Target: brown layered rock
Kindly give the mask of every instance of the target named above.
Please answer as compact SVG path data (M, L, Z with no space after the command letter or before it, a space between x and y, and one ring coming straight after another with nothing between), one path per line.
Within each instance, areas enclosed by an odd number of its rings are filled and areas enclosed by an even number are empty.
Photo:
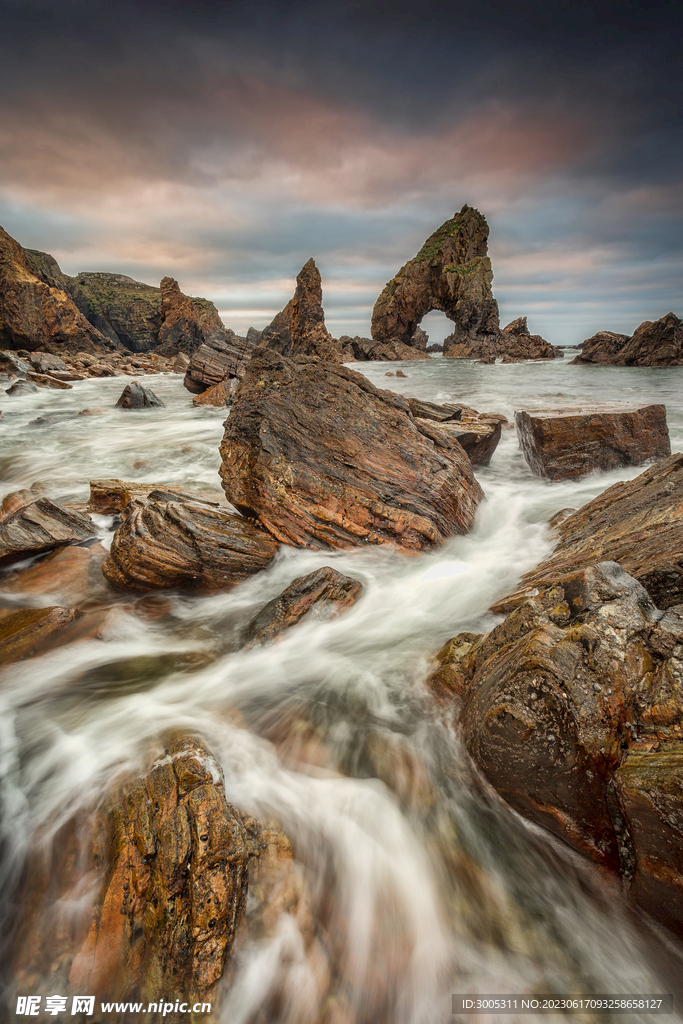
M229 407L232 403L238 382L238 378L226 378L226 379L208 388L200 394L194 396L192 401L194 406L198 406Z
M465 452L455 440L438 447L419 432L412 419L405 399L376 388L360 373L313 357L290 360L265 349L258 349L247 369L226 424L221 450L221 476L228 499L243 513L257 516L265 527L282 542L296 546L346 548L365 543L394 544L403 549L416 551L440 545L446 537L469 531L482 493Z
M564 354L561 348L552 345L540 336L531 334L527 325L527 317L521 317L506 326L503 331L500 347L503 363L511 363L529 360L537 360L563 358Z
M277 597L271 601L250 621L243 634L245 649L273 642L303 619L327 620L340 614L358 600L362 591L362 583L344 575L329 567L324 567L295 580Z
M649 913L676 933L683 937L683 744L668 744L658 750L633 750L615 774L615 788L623 823L622 839L625 853L625 878L630 896Z
M326 328L322 303L322 289L321 276L313 259L309 259L297 276L294 296L286 306L261 333L258 343L259 348L267 348L286 356L313 355L332 362L341 362L342 358L339 344L332 338Z
M341 336L338 343L342 348L342 362L384 361L412 361L430 358L421 348L412 346L396 340L382 341L360 337Z
M570 408L527 410L515 412L515 423L522 451L527 462L534 473L550 480L574 479L596 470L608 470L619 466L638 465L670 455L671 449L664 405L630 405L626 403L607 403Z
M610 783L625 754L643 728L642 717L655 699L661 677L671 670L658 623L660 616L642 586L614 563L604 562L555 580L530 597L486 636L462 635L452 640L440 657L435 682L442 701L450 689L452 706L461 721L468 750L485 776L514 808L593 858L613 868L619 868L619 842L612 815Z
M169 500L168 492L152 491L147 499L133 501L123 510L123 520L113 537L109 557L103 565L104 576L113 585L122 589L145 590L174 587L182 587L207 592L227 590L267 566L277 552L278 544L274 539L253 523L207 503Z
M106 587L101 574L102 564L108 554L102 544L94 543L86 547L73 545L56 549L28 566L18 569L10 575L4 574L2 581L2 593L15 595L20 599L33 596L58 595L57 600L72 605L90 600L98 591L104 592Z
M607 332L600 332L584 342L581 347L581 354L573 360L573 364L595 364L625 366L672 366L683 365L683 321L671 312L654 322L646 321L639 326L631 337Z
M408 261L385 287L374 306L372 317L372 338L380 342L397 341L409 345L422 318L432 310L441 310L455 323L455 330L445 348L446 356L450 345L473 343L499 334L498 307L491 290L492 273L490 260L487 254L488 224L480 212L466 205L431 235L414 258Z
M190 356L203 344L212 340L225 341L234 333L226 329L213 303L203 298L192 298L182 293L176 280L165 276L160 285L161 301L160 308L161 324L159 330L156 354L168 357L175 356L181 353Z
M107 338L90 323L74 303L69 294L61 288L50 285L33 271L27 254L21 246L0 227L0 345L8 348L57 353L83 351L90 352L112 350L118 345Z
M22 888L22 915L13 944L12 973L19 992L93 993L97 999L136 1000L159 1007L149 1011L150 1021L202 1021L216 1015L225 981L229 978L235 939L244 926L250 875L255 879L252 916L261 915L261 935L269 935L268 916L276 921L280 907L297 912L296 901L282 884L284 874L277 867L291 857L285 837L242 813L226 800L221 768L199 739L181 736L169 741L159 757L139 778L130 777L109 792L96 813L71 821L61 829L50 849L40 844L30 855ZM207 1004L193 1012L175 1012L176 1003ZM83 893L83 872L93 880L91 894ZM115 1024L129 1019L123 1009L109 1016ZM63 913L55 915L54 904L63 906Z
M30 504L23 506L0 521L0 566L67 545L83 543L95 539L98 534L89 518L75 511L70 510L46 498L40 498Z
M250 343L228 330L221 336L214 336L203 343L193 354L184 379L184 385L192 394L199 394L227 379L241 378L255 348Z
M223 498L222 493L208 494L192 493L173 485L165 485L157 483L128 482L115 479L90 480L90 492L88 501L85 505L85 511L111 515L120 513L131 501L145 499L153 492L157 493L161 500L193 503L198 502L218 508Z
M416 425L420 431L437 445L442 444L447 439L455 440L464 449L473 465L484 466L489 464L501 438L502 424L500 420L479 415L473 418L465 418L438 423L431 420L416 419Z
M494 611L507 612L533 590L581 567L605 560L616 561L643 585L659 609L683 602L683 455L675 454L653 466L633 480L617 483L556 524L557 542L554 552L533 570L522 577L522 585L515 594L501 600L492 607Z
M44 387L63 390L72 388L71 384L50 375L30 371L27 375L27 379L40 387Z
M39 608L23 608L12 611L3 610L0 620L0 665L5 665L45 654L57 648L83 641L99 638L107 616L107 609L84 611L72 607L50 606Z
M116 403L115 407L127 410L144 408L163 407L164 403L160 400L152 390L141 386L137 381L127 385Z
M614 364L619 353L629 339L629 336L606 331L597 333L580 344L581 353L571 361L570 365L598 364L607 365Z

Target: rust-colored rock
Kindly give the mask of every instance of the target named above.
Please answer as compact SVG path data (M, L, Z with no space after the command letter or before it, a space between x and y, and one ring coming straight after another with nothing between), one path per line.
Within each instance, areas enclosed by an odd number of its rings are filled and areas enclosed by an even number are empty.
M222 407L229 407L232 403L238 382L237 378L226 378L197 395L193 397L193 405L199 407L203 406Z
M122 522L113 537L109 557L103 565L104 576L114 586L125 589L144 590L172 587L183 587L208 592L227 590L265 567L277 553L278 545L273 538L251 522L213 506L198 502L169 501L168 493L152 491L148 499L133 501L124 509Z
M613 818L610 781L630 746L649 725L651 708L658 702L663 679L673 670L672 652L683 637L681 624L664 622L643 587L613 562L602 562L545 585L488 634L478 637L469 634L455 638L441 655L433 683L442 701L452 694L451 704L461 721L468 750L491 783L517 810L600 862L619 869L619 842Z
M551 480L574 479L596 470L605 470L628 465L638 465L671 455L665 405L629 405L625 403L615 403L555 409L542 409L516 412L515 421L521 447L528 464L536 474Z
M57 389L71 389L72 385L66 381L61 380L48 374L34 372L30 372L26 375L28 380L41 387Z
M501 438L502 424L500 420L479 415L472 418L453 419L446 422L437 422L416 418L416 425L421 432L439 445L446 439L452 439L459 443L465 451L473 465L484 466L489 464Z
M600 332L581 344L582 353L572 361L573 364L586 365L592 364L626 366L672 366L683 365L683 321L671 312L654 322L646 321L639 326L631 337L610 332Z
M145 1004L169 1000L172 1012L150 1011L150 1020L179 1022L211 1019L206 1012L175 1014L175 1001L209 1003L215 1017L220 998L219 984L227 979L236 935L244 922L249 875L261 859L270 862L257 877L267 897L273 898L275 886L262 876L276 861L277 834L235 808L226 800L221 769L201 740L181 736L169 742L161 755L140 778L130 778L111 791L97 813L66 824L50 852L37 848L29 858L20 925L13 946L13 976L19 992L95 993L97 999L138 1000ZM95 886L90 902L84 899L81 871L91 872ZM116 1024L128 1019L124 1013L112 1012L109 1019ZM54 914L55 902L62 902L63 913ZM286 840L279 833L279 847L287 847ZM79 913L67 914L77 904Z
M90 494L86 507L88 511L100 514L116 514L121 512L130 501L147 498L153 490L163 496L163 501L198 502L218 507L219 501L203 494L191 493L172 485L167 486L157 483L126 482L116 479L90 480ZM220 491L215 497L222 499Z
M159 339L158 350L160 354L169 356L176 355L180 352L189 354L195 351L204 340L204 334L200 327L198 314L191 298L182 293L176 280L165 276L160 283L161 299L160 313L162 321L159 331ZM215 326L219 328L224 327L220 321Z
M72 607L51 606L39 608L23 608L3 614L0 618L0 665L6 665L19 661L45 654L57 648L98 637L107 616L107 609L101 609L85 612Z
M202 344L193 354L184 379L184 385L192 394L198 394L226 379L239 378L243 375L245 367L252 355L255 347L228 329L222 336L213 336Z
M633 750L615 774L615 787L623 820L622 840L625 879L630 896L649 913L683 938L683 743L665 745L661 750Z
M527 317L521 317L506 326L503 330L499 350L496 354L502 355L502 363L512 363L530 360L537 360L563 358L564 354L561 348L554 346L538 335L531 335L527 325Z
M321 275L311 258L297 276L294 296L287 305L261 333L258 343L259 348L265 347L286 356L313 355L332 362L342 362L340 346L330 335L326 328L322 303L322 290Z
M441 310L455 323L455 331L449 340L451 345L476 342L499 334L498 307L491 290L492 273L490 260L487 254L488 224L480 212L466 205L431 235L414 258L408 261L385 287L374 306L372 317L372 338L380 342L397 341L410 346L421 319L432 310Z
M30 504L23 506L0 521L0 566L70 544L78 544L95 539L98 533L89 518L77 512L69 510L47 498L40 498Z
M683 455L675 454L651 467L634 480L617 483L556 525L558 540L553 553L533 570L523 576L520 591L495 603L492 610L503 613L510 610L531 591L581 567L605 560L616 561L643 585L659 609L683 602Z
M329 567L324 567L295 580L277 597L268 603L252 620L246 628L243 637L246 648L273 642L303 619L309 617L319 620L335 617L358 600L362 591L362 583L344 575Z
M340 336L339 343L342 348L342 362L385 361L411 361L422 360L429 357L426 352L419 347L415 347L396 340L382 341L360 337Z
M227 422L221 450L221 476L228 499L242 512L256 516L276 538L293 546L347 548L363 543L394 544L403 549L416 551L438 546L447 537L470 530L482 491L474 478L469 460L456 440L438 448L420 432L410 416L408 403L399 396L376 388L364 376L349 369L311 357L291 361L267 349L258 349L245 374Z
M95 543L86 547L73 545L56 549L30 565L19 569L2 579L2 590L4 594L25 595L58 595L57 599L72 605L90 600L98 591L103 592L107 589L101 573L102 564L108 554L102 544Z
M112 350L118 346L92 326L67 293L60 287L52 287L33 271L26 251L0 227L0 345L15 349L59 353L82 351L90 352Z

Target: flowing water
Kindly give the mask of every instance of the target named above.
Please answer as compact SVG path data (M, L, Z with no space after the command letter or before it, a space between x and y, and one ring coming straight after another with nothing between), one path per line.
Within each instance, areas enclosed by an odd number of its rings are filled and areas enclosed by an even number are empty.
M435 1024L451 1020L451 993L589 992L638 994L671 991L680 962L672 942L626 908L616 884L514 815L478 781L456 736L432 711L424 685L429 660L446 640L464 630L482 632L497 621L486 609L552 548L545 522L558 509L578 506L637 469L590 476L577 483L547 483L532 477L518 449L514 430L506 430L490 466L476 472L486 494L470 536L454 538L438 552L412 558L377 548L338 553L282 550L269 569L224 596L170 595L172 614L155 622L140 616L125 599L109 615L106 637L66 647L5 669L0 690L4 912L6 922L22 910L12 900L23 857L32 844L103 794L117 772L143 765L151 744L170 728L202 734L223 769L228 800L260 819L275 819L291 839L335 979L338 1024ZM194 408L179 376L165 375L144 380L167 403L164 409L125 413L111 408L122 388L121 378L79 382L71 389L4 400L0 447L2 494L39 482L57 499L86 500L90 478L116 477L218 492L218 453L224 410ZM512 417L514 409L582 400L664 401L674 450L683 450L683 371L569 367L567 362L487 366L436 358L402 365L409 378L384 378L392 363L358 367L378 386L438 402L457 401ZM321 1019L324 986L295 917L283 911L275 929L241 948L221 1019L227 1023L307 1024ZM254 612L297 577L328 564L364 583L359 602L333 622L304 622L273 647L235 653L235 637ZM195 671L121 674L123 658L188 651L210 652L211 658ZM14 585L1 601L6 605L58 604L61 594L21 594ZM105 546L111 538L112 519L96 517Z

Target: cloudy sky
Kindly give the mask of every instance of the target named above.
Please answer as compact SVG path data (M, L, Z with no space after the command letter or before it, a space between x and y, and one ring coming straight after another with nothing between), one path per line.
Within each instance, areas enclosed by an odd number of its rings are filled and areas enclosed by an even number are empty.
M211 297L234 329L265 325L291 296L295 274L312 254L322 272L326 317L332 333L368 334L372 305L383 285L436 227L466 202L481 209L491 225L490 249L502 323L527 313L531 329L560 344L576 343L600 328L631 332L639 322L682 310L683 216L680 25L677 3L450 0L224 2L0 0L0 223L25 246L53 252L65 271L110 270L156 284L165 273L177 277L185 292ZM433 340L445 332L432 326Z

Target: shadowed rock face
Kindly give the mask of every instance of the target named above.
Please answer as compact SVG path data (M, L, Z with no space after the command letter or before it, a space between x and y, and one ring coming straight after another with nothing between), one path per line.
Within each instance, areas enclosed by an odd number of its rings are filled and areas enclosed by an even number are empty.
M366 361L412 361L430 358L420 347L405 344L395 340L383 342L361 337L340 336L339 343L342 349L341 357L343 362Z
M86 318L63 288L48 283L35 273L22 246L0 228L0 347L59 353L111 351L119 345L106 338Z
M455 217L445 222L425 243L418 254L404 265L395 277L388 283L375 304L372 317L372 337L381 342L397 341L410 346L421 318L433 310L441 310L455 323L455 331L450 340L452 345L476 341L482 336L497 335L499 331L498 308L491 291L492 271L487 253L488 227L486 220L477 210L465 205Z
M182 586L206 592L227 590L265 567L277 552L278 544L271 536L257 526L238 516L200 502L168 501L169 495L162 492L152 491L147 499L132 501L123 511L123 520L113 537L109 557L103 565L104 576L113 585L122 589L145 590Z
M241 377L254 349L251 343L237 336L230 330L224 330L222 334L216 334L200 345L193 354L183 382L186 389L195 394L200 394L226 380Z
M160 313L162 322L159 331L157 353L164 356L170 356L182 353L190 356L203 344L212 340L227 341L233 333L225 328L213 303L203 298L192 298L182 293L176 280L165 276L160 284L161 300Z
M97 537L97 531L88 517L60 505L47 498L41 498L20 508L0 521L0 564L7 564L67 545L87 542Z
M439 447L422 435L410 417L408 403L398 395L376 389L362 374L315 358L288 359L259 348L248 366L234 402L221 447L223 486L230 501L245 514L255 515L274 536L290 545L317 548L348 548L362 543L393 544L408 551L436 547L447 537L470 530L482 493L465 452L455 440Z
M671 449L664 405L635 406L624 403L615 403L555 410L518 411L514 416L521 447L528 464L536 474L551 480L575 479L595 470L605 470L624 465L638 465L670 455Z
M521 590L495 604L492 610L503 613L510 610L534 588L547 584L560 576L599 561L608 560L617 562L643 585L659 608L665 608L683 602L683 455L676 454L657 463L634 480L617 483L557 524L558 541L554 553L523 577Z
M573 360L573 364L594 364L628 366L668 366L683 365L683 321L671 312L655 322L646 321L637 328L632 337L608 332L600 332L583 342L581 354Z
M125 387L121 395L116 404L116 408L127 409L135 409L159 407L163 407L164 403L160 400L152 390L144 387L137 382L133 382Z
M357 601L362 591L361 583L338 572L330 567L324 567L293 581L279 596L268 603L246 627L243 637L246 649L261 644L271 643L303 619L309 617L319 620L333 618Z
M503 330L500 340L498 354L502 355L503 363L521 362L530 359L544 359L563 358L564 354L561 348L552 345L540 336L531 334L527 325L527 317L521 317L506 326Z
M311 258L303 267L296 280L296 289L293 297L287 305L261 333L258 343L258 348L267 348L286 356L312 355L334 362L341 362L340 346L330 335L326 328L322 303L322 290L321 275Z

